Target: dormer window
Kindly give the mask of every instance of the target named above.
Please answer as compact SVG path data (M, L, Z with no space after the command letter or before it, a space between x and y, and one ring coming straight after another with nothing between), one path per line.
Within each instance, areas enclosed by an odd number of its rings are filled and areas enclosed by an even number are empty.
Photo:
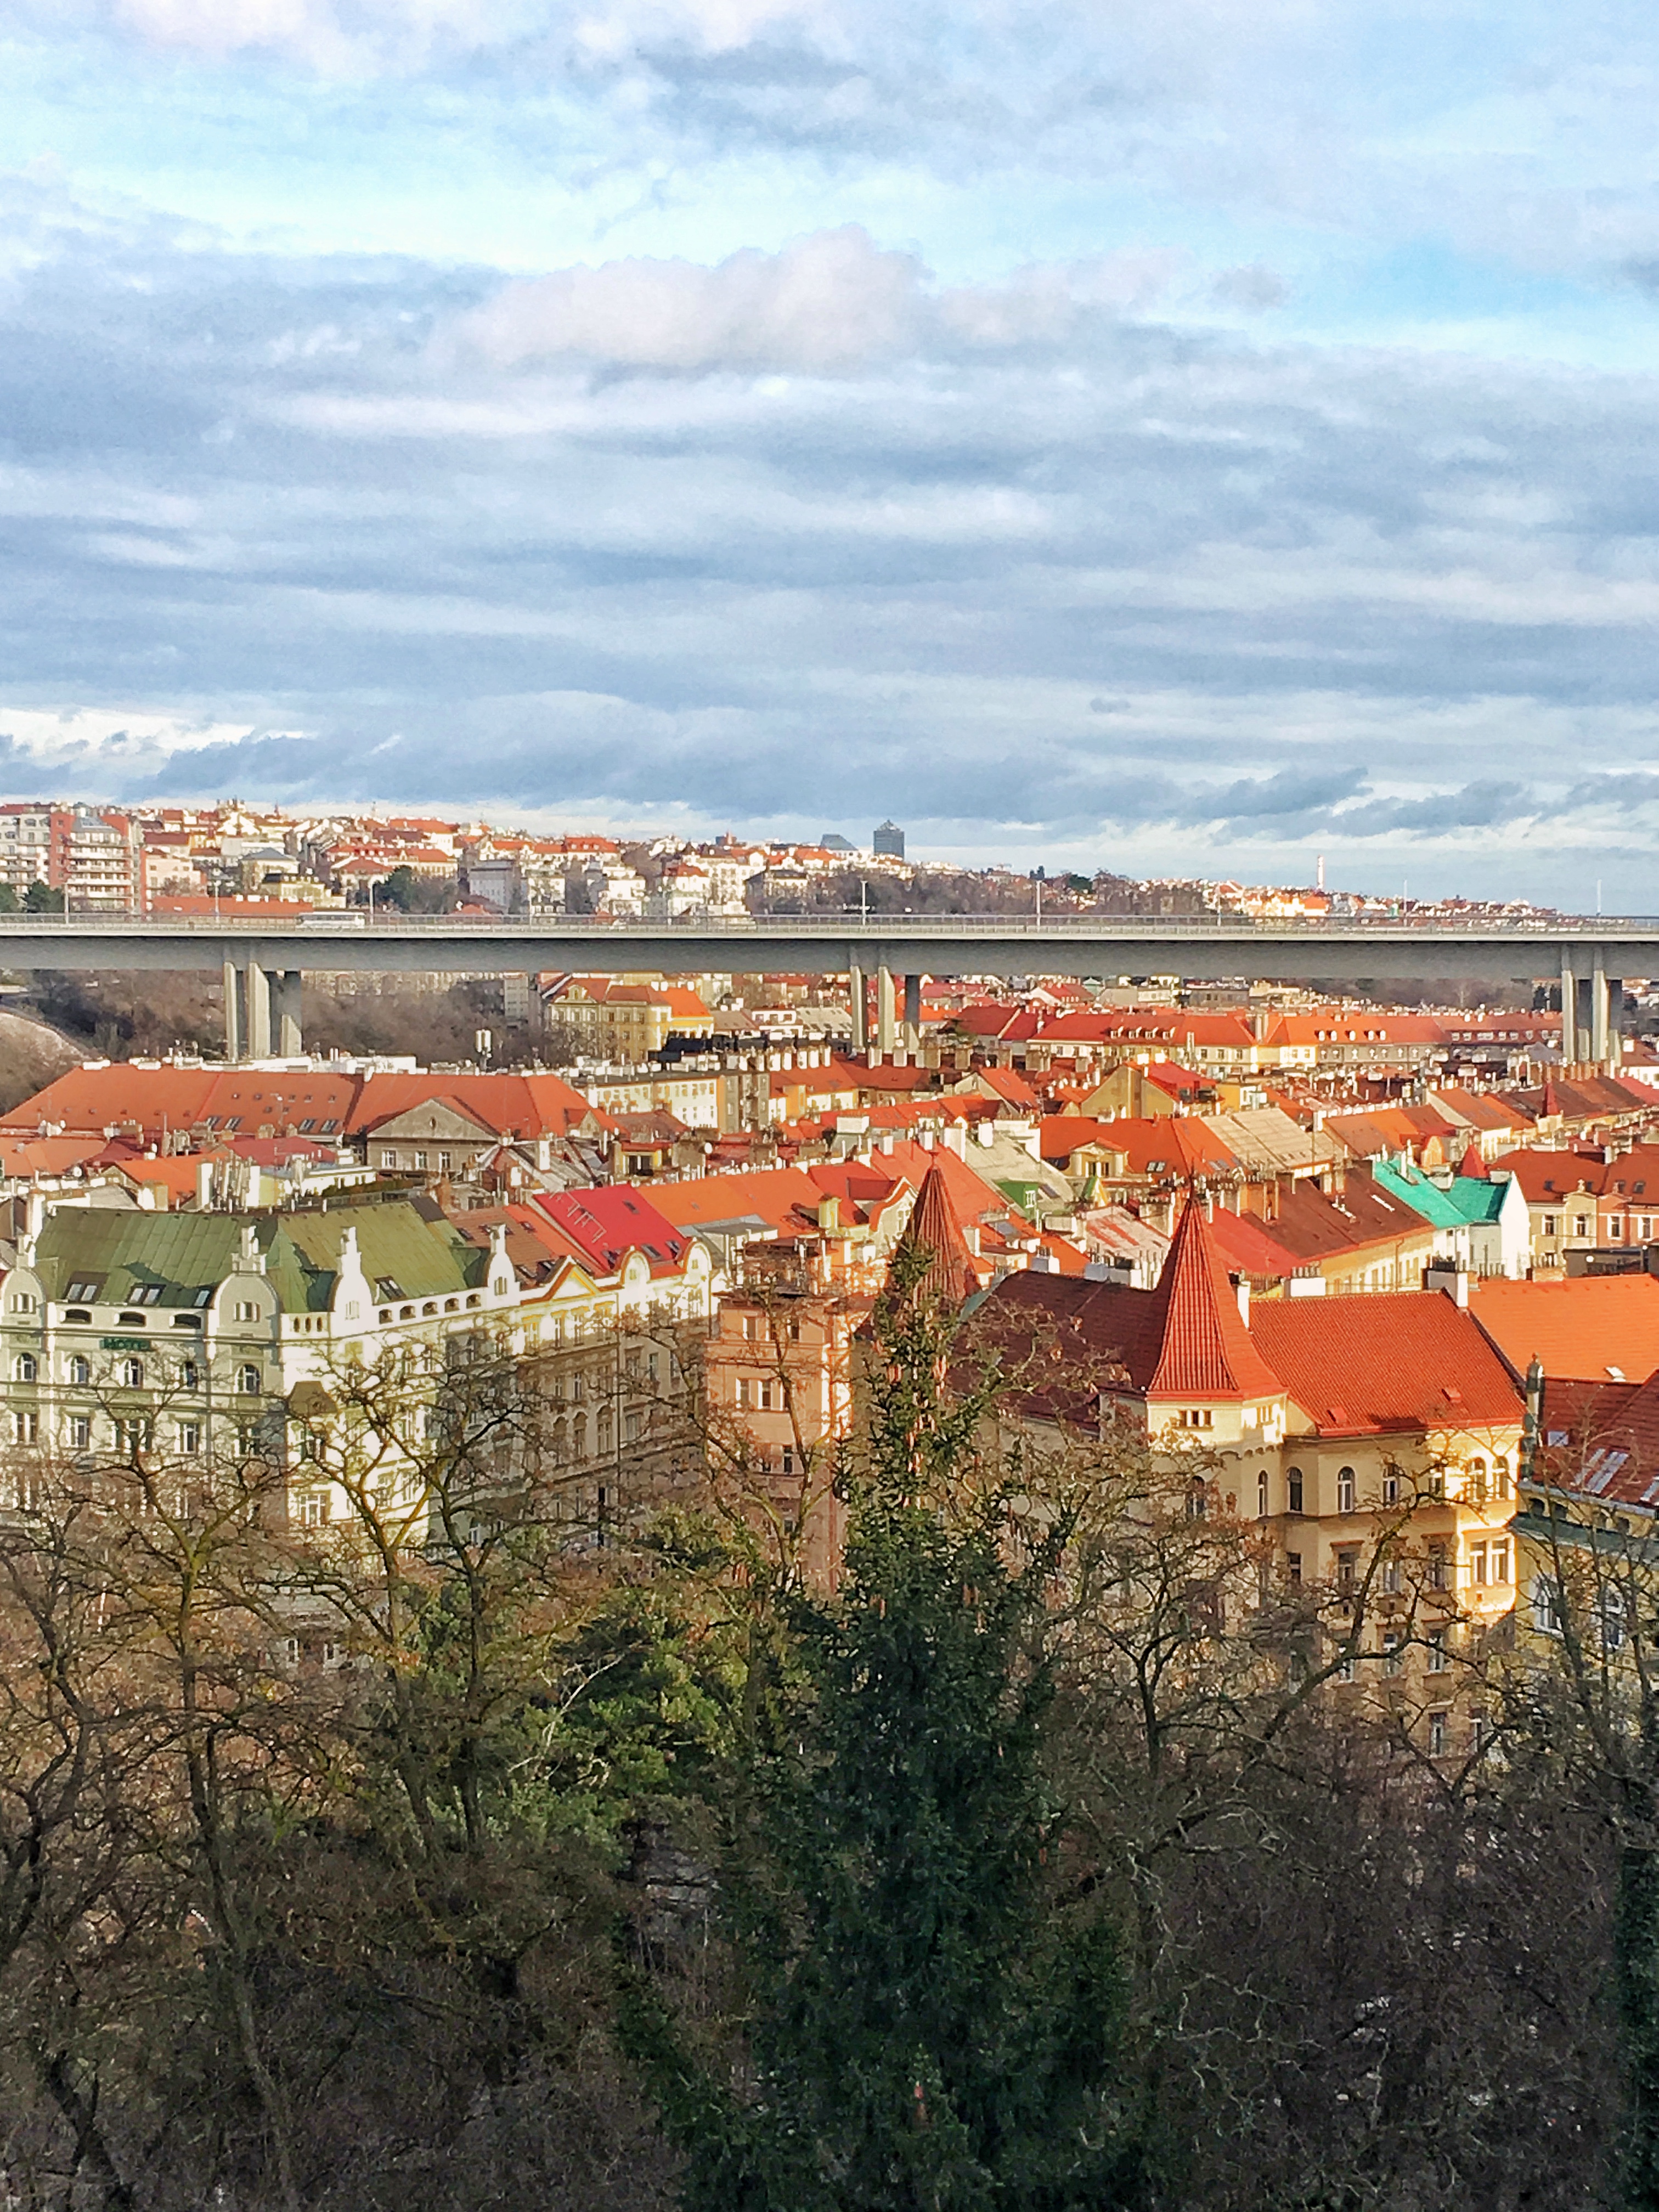
M1212 1408L1182 1408L1177 1417L1178 1425L1185 1429L1206 1430L1213 1426Z

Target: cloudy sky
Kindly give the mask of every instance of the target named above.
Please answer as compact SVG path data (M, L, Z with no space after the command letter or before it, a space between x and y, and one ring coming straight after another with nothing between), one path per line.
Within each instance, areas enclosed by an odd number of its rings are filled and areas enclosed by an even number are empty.
M542 819L862 836L891 812L921 850L989 860L1286 878L1469 890L1653 911L1659 831L1659 14L1634 0L0 0L6 144L0 234L0 782L11 793L346 799Z

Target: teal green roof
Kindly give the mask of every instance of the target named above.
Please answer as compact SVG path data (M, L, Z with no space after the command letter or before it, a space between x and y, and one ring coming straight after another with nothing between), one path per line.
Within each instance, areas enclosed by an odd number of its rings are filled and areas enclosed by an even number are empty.
M1406 1162L1371 1162L1372 1180L1385 1194L1397 1198L1434 1226L1452 1228L1498 1220L1505 1194L1505 1183L1457 1175L1443 1188Z

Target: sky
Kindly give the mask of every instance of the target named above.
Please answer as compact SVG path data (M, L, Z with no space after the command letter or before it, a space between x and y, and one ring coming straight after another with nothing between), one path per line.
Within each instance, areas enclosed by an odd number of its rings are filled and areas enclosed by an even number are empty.
M1501 896L1649 913L1659 835L1659 14L1632 1L1018 0L0 0L0 790L143 800L219 795L435 808L548 823L866 838L890 814L919 853L974 861L1309 882Z

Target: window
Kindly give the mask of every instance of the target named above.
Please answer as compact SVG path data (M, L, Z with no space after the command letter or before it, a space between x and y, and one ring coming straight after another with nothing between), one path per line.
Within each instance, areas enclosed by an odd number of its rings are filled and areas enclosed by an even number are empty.
M1426 1587L1435 1590L1444 1590L1449 1586L1448 1554L1444 1544L1431 1543L1427 1548Z
M346 1650L343 1643L325 1640L321 1647L321 1664L326 1669L336 1669L345 1663Z
M83 1415L70 1416L66 1425L66 1438L69 1447L74 1450L86 1450L91 1447L91 1422L89 1417Z
M1608 1217L1607 1226L1609 1241L1620 1241L1622 1237L1622 1225L1621 1218L1615 1214Z
M38 1378L38 1361L33 1354L26 1352L17 1355L14 1367L15 1378L18 1382L33 1383Z
M1382 1503L1386 1505L1394 1505L1399 1502L1401 1488L1401 1480L1397 1470L1391 1469L1383 1475L1382 1488Z
M158 1284L149 1284L135 1288L131 1294L131 1302L135 1307L154 1308L160 1304L161 1297L161 1285Z
M1625 1603L1622 1592L1616 1587L1609 1585L1603 1589L1599 1607L1602 1646L1607 1653L1615 1653L1621 1650L1625 1637Z
M313 1493L306 1495L301 1501L300 1521L303 1527L316 1527L322 1525L327 1519L326 1501L322 1496Z
M397 1164L397 1156L394 1149L381 1148L379 1157L379 1164L382 1170L395 1170Z
M178 1425L178 1449L181 1455L195 1455L200 1450L201 1431L199 1422L194 1420L185 1420Z
M1469 1549L1469 1577L1472 1586L1479 1588L1486 1586L1487 1582L1487 1550L1485 1543L1474 1543Z
M1573 1235L1581 1237L1589 1234L1589 1216L1583 1214L1577 1214L1573 1217Z
M1404 1578L1401 1563L1397 1556L1390 1555L1383 1562L1381 1575L1381 1587L1384 1595L1399 1595L1403 1589Z
M1355 1472L1352 1466L1345 1466L1339 1470L1337 1480L1337 1510L1339 1513L1350 1514L1355 1510Z
M142 1419L121 1419L114 1422L115 1449L118 1454L134 1455L149 1448L153 1441L153 1431L150 1424Z
M1291 1586L1299 1587L1302 1583L1302 1555L1297 1553L1290 1553L1286 1559L1287 1577Z
M200 1372L198 1362L192 1358L185 1358L179 1364L179 1386L186 1391L194 1392L200 1388Z
M1448 1713L1443 1709L1437 1709L1428 1714L1427 1732L1427 1747L1429 1754L1432 1759L1444 1756L1447 1747Z
M90 1302L96 1298L101 1279L85 1279L74 1281L68 1285L65 1296L70 1303Z
M1268 1477L1263 1470L1258 1474L1257 1487L1257 1518L1267 1518L1268 1512Z
M131 1357L123 1360L120 1365L119 1378L123 1386L129 1389L143 1388L144 1379L144 1366L142 1358Z
M88 1386L92 1378L91 1362L85 1355L76 1354L71 1356L67 1364L67 1377L71 1385Z
M1304 1513L1304 1472L1298 1468L1293 1467L1287 1471L1287 1504L1289 1512L1298 1515Z
M1475 1502L1484 1502L1487 1492L1486 1466L1484 1457L1475 1456L1469 1461L1468 1470L1468 1495Z
M237 1371L237 1390L243 1395L258 1395L261 1388L261 1371L258 1365L248 1364L240 1367Z
M1494 1585L1508 1585L1510 1579L1510 1559L1509 1544L1507 1539L1492 1541L1489 1548L1490 1580Z
M234 1310L235 1321L239 1322L251 1322L258 1320L259 1309L257 1303L250 1300L236 1301Z
M1541 1574L1534 1577L1531 1591L1531 1607L1534 1628L1540 1633L1557 1636L1563 1632L1563 1610L1559 1589L1548 1577Z
M1387 1676L1398 1676L1401 1670L1401 1638L1398 1631L1389 1630L1383 1633L1382 1640L1382 1672Z
M1178 1425L1183 1428L1194 1429L1210 1429L1213 1423L1212 1408L1182 1408L1178 1416Z
M9 1310L22 1314L33 1314L37 1309L38 1301L33 1293L26 1291L14 1291L9 1300Z
M258 1449L258 1432L256 1425L246 1423L236 1424L234 1431L235 1453L239 1458L246 1459L255 1456Z
M1206 1486L1200 1480L1196 1480L1189 1485L1186 1499L1187 1517L1194 1522L1206 1518L1207 1504Z
M1503 1455L1494 1457L1492 1467L1492 1495L1498 1500L1506 1500L1510 1495L1510 1477L1507 1462Z
M1427 1671L1431 1674L1445 1673L1449 1668L1449 1630L1443 1626L1430 1631L1425 1639L1427 1653Z
M1353 1650L1348 1650L1338 1662L1335 1668L1334 1678L1338 1682L1344 1684L1352 1684L1358 1679L1358 1656Z
M417 1149L414 1154L414 1165L418 1171L426 1171L428 1163L428 1157L425 1149Z
M16 1444L33 1445L39 1442L39 1414L32 1411L25 1412L19 1411L13 1413L13 1440Z
M447 1175L453 1171L453 1156L452 1152L447 1150L441 1150L438 1157L440 1172Z
M1557 1217L1552 1214L1544 1214L1542 1223L1542 1233L1547 1237L1554 1237L1558 1232L1558 1224Z

